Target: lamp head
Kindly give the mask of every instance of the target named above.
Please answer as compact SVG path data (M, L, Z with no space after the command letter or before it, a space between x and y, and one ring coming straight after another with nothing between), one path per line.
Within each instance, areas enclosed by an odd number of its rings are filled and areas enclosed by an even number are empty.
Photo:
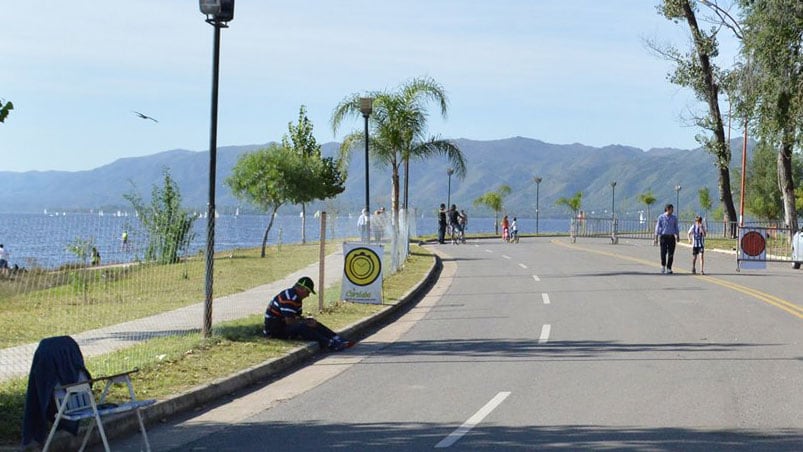
M360 109L361 113L365 116L369 116L372 112L372 105L374 99L371 97L359 97Z
M207 16L207 21L222 22L224 23L233 20L234 8L234 0L199 0L200 11Z

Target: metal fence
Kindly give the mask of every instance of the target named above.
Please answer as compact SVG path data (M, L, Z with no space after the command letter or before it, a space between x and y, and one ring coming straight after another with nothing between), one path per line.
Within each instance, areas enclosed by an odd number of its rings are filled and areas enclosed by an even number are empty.
M735 239L737 271L744 263L767 262L793 262L792 243L795 231L778 222L751 222L740 225L735 222L706 222L707 238L717 237ZM642 219L632 219L586 217L571 219L569 233L572 243L579 238L609 238L612 244L617 244L621 238L653 240L655 236L655 222ZM694 222L690 220L679 220L680 237L683 241Z

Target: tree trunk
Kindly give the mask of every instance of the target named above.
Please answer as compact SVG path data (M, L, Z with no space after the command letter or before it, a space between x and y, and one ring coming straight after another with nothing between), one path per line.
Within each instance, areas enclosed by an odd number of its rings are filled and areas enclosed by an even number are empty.
M302 203L302 208L301 229L301 244L305 244L306 242L306 238L305 234L306 228L306 214L305 203Z
M268 238L269 232L271 230L275 217L275 215L278 209L278 206L274 208L270 214L270 219L263 236L262 242L261 253L261 258L264 258L266 255L266 246Z
M399 196L400 192L399 185L400 181L399 172L399 166L394 164L392 172L392 190L391 197L392 201L393 223L393 227L396 231L398 226L399 212Z
M403 207L407 212L408 208L409 182L409 158L405 159L404 178L404 188Z
M725 230L728 237L732 238L736 238L738 225L736 209L733 203L733 198L731 192L730 176L728 168L719 167L719 187L720 201L722 202L724 209L724 220L726 224Z
M782 200L784 208L784 223L793 233L798 231L797 213L795 206L795 198L792 167L792 159L793 143L787 142L782 144L781 149L778 154L777 164L778 178L778 185L782 196Z
M731 156L730 144L726 142L723 122L718 99L719 87L716 82L706 43L699 29L695 15L688 0L683 2L683 10L692 35L704 82L705 97L709 110L709 118L713 123L710 128L714 134L714 141L713 146L709 145L707 150L717 157L717 164L719 171L719 184L720 200L724 207L725 219L729 226L730 237L735 239L737 234L736 211L731 190L729 167Z

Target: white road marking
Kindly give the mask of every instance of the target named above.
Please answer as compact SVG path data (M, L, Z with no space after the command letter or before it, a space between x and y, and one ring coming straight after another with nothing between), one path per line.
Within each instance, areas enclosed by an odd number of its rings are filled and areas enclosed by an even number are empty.
M548 342L549 337L551 329L551 325L549 324L544 324L542 327L541 334L539 338L539 344L544 344Z
M485 249L486 252L489 253L493 253L493 251L489 249Z
M477 425L509 396L512 392L499 392L497 395L459 427L436 445L435 448L447 448L451 446Z
M537 275L532 275L534 280L537 282L541 281L540 280L539 276Z
M548 293L542 293L541 295L543 302L543 304L550 304L550 299Z
M511 257L506 255L502 255L503 258L510 260L511 258Z
M518 264L521 268L525 269L529 268L524 264L520 263Z

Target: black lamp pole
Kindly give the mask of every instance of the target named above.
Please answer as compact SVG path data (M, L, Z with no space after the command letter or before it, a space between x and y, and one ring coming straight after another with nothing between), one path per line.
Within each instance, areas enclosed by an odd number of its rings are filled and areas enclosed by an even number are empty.
M681 188L682 188L680 184L675 185L676 197L676 204L675 209L677 213L677 217L679 218L680 213L679 202L679 195Z
M538 176L537 175L534 179L534 180L536 184L536 234L540 233L539 232L539 216L540 212L539 199L539 194L540 184L542 181L542 177Z
M371 216L369 204L369 133L369 117L372 112L373 97L364 97L359 99L360 101L360 110L364 118L365 136L365 207L367 219L366 224L368 236L368 242L370 242L371 235L370 220Z
M234 0L199 0L201 12L207 16L207 22L214 27L212 84L211 99L210 141L209 150L209 182L207 222L206 272L205 277L205 300L202 333L205 338L211 336L212 328L213 287L214 273L214 245L215 223L215 200L217 136L219 68L220 38L220 29L228 27L227 22L233 19Z
M612 218L615 218L615 189L617 182L612 180L611 184L612 190L612 209L611 207Z
M451 178L454 172L453 168L449 167L448 169L447 167L448 184L447 193L447 203L446 207L448 211L451 205L450 199L451 187Z

